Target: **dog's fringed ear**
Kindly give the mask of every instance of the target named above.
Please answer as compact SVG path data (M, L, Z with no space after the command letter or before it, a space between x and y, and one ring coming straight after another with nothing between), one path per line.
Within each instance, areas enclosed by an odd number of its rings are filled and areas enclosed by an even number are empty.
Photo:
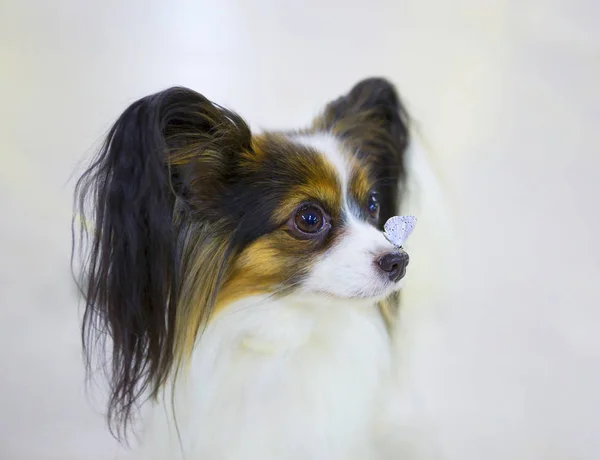
M74 240L74 256L79 242L84 259L80 279L85 280L81 288L86 301L82 332L83 343L89 367L94 353L103 353L106 337L110 338L110 364L107 369L111 385L108 416L114 435L121 439L126 436L128 423L141 395L155 394L168 376L174 361L173 352L182 279L186 276L182 271L181 221L191 220L204 211L210 213L211 204L226 181L224 177L240 151L250 148L250 129L240 117L212 103L200 94L185 88L173 88L139 100L127 108L112 128L95 161L76 184L76 211L93 223L90 232L83 228L81 238ZM189 212L182 220L180 212ZM210 277L218 278L218 272Z
M388 218L398 213L398 198L405 178L404 155L409 142L409 117L393 85L383 78L369 78L359 82L345 95L328 104L321 116L316 119L313 125L313 130L330 132L347 142L361 159L365 160L375 172L378 190L382 196L380 203L380 222L381 228Z

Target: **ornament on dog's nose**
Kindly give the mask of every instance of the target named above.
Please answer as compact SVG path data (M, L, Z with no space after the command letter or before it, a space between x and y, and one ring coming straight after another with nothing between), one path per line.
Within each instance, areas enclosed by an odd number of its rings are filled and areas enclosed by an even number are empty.
M394 216L387 220L384 226L384 235L388 241L393 244L396 248L400 248L413 231L416 223L416 217L412 216Z

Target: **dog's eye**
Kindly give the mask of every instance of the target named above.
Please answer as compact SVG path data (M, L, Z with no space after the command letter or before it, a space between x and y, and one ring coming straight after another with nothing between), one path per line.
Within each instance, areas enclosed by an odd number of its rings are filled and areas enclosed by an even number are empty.
M288 225L291 231L297 238L306 239L323 236L331 227L331 226L326 215L320 207L311 203L307 203L300 206L291 217Z
M295 217L295 225L302 232L311 234L319 232L323 228L325 221L322 211L318 207L311 205L305 205L297 210Z
M379 201L378 201L376 192L372 192L369 196L368 200L367 201L367 211L369 215L372 219L378 219L379 215L380 206Z

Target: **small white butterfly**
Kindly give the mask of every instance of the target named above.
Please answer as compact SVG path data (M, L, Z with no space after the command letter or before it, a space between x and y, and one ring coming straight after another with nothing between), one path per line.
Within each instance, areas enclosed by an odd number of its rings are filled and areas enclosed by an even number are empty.
M384 226L384 235L389 242L399 249L405 241L411 235L416 223L416 217L412 216L394 216L387 220Z

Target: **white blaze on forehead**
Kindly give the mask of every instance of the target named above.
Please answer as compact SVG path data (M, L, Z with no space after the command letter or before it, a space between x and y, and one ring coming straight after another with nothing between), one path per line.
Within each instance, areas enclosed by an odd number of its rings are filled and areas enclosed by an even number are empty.
M303 146L308 147L320 153L327 162L335 169L340 180L344 209L349 212L348 205L347 192L349 187L350 179L350 173L351 167L349 157L349 153L345 151L342 143L332 135L325 133L320 133L311 135L293 135L291 138L292 141Z

